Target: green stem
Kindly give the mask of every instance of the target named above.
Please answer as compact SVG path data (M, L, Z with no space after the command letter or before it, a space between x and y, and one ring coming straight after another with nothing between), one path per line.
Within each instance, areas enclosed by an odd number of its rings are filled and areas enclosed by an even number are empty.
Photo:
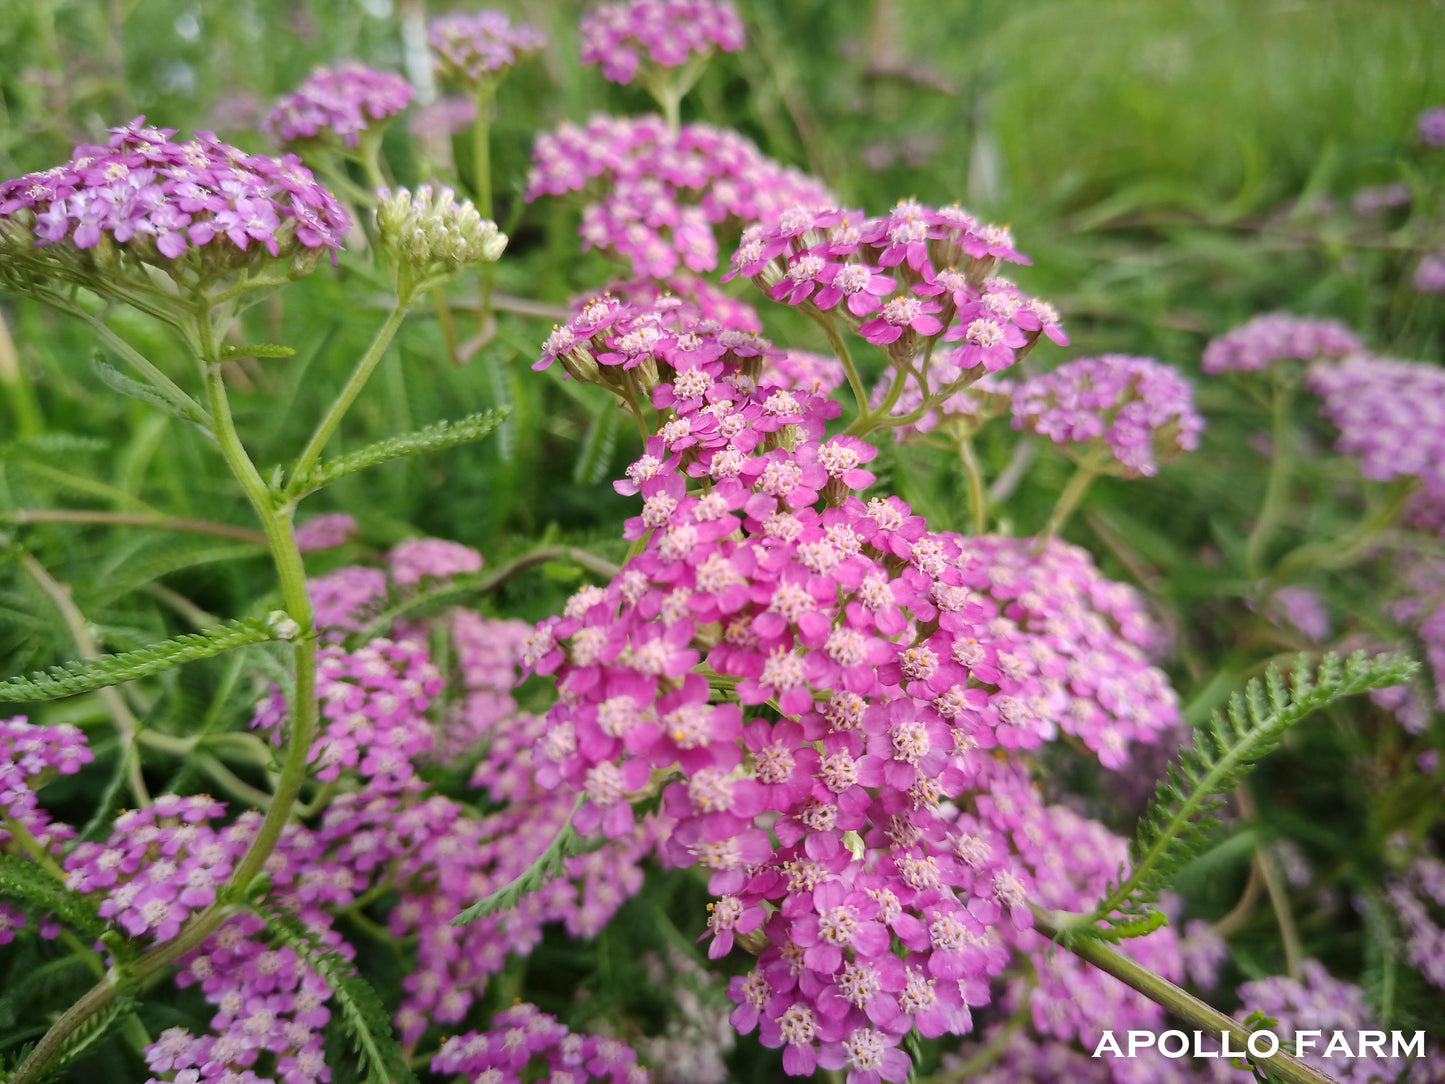
M265 544L266 539L263 533L250 528L190 518L140 512L135 513L85 509L18 509L0 513L0 518L20 524L56 522L146 527L203 534L260 544Z
M293 499L296 495L292 490L297 480L306 478L316 467L324 447L357 397L384 354L407 312L408 302L399 301L394 307L328 412L319 424L291 472L291 482L286 492Z
M66 875L53 856L39 841L23 822L6 815L1 822L6 830L44 871L59 882L64 883Z
M493 216L490 153L490 123L496 88L492 82L484 80L476 91L477 113L472 129L473 147L473 189L475 205L482 218L490 220Z
M968 494L974 532L979 535L985 534L987 527L987 495L980 467L972 445L971 438L965 433L958 438L957 448L968 485Z
M1272 459L1263 503L1246 545L1245 558L1246 571L1252 580L1258 579L1262 571L1261 566L1265 548L1283 513L1290 465L1289 453L1291 410L1293 399L1293 388L1285 386L1274 388L1272 407Z
M436 286L430 292L449 359L453 365L460 365L462 361L454 322L449 303L444 290L441 286Z
M1074 918L1031 905L1037 931L1046 937L1059 938L1068 950L1151 999L1182 1020L1208 1031L1217 1039L1228 1033L1240 1050L1246 1046L1251 1033L1238 1022L1138 963L1101 940L1070 927ZM1270 1057L1253 1059L1279 1084L1338 1084L1329 1077L1282 1051Z
M1097 468L1088 463L1080 463L1062 492L1045 526L1037 537L1034 549L1035 553L1041 552L1046 543L1057 535L1067 522L1086 490L1099 472Z
M845 371L851 389L857 402L859 419L869 412L867 393L860 374L831 312L813 312L810 307L806 310L822 328Z
M1335 569L1347 564L1398 519L1406 501L1415 488L1418 481L1413 475L1395 479L1385 497L1352 530L1336 539L1305 544L1291 551L1281 559L1269 576L1264 593L1266 597L1293 574L1303 568Z

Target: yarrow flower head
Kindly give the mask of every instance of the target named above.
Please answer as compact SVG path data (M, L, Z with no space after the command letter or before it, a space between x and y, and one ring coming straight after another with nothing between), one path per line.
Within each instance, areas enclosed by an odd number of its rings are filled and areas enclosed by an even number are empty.
M906 200L887 215L870 219L862 211L797 204L744 233L724 280L740 275L751 278L775 300L842 319L897 362L915 357L927 342L960 344L938 354L929 388L913 390L918 403L904 413L933 414L940 404L984 377L1016 363L1042 335L1064 345L1068 341L1051 306L1023 294L1013 283L994 274L1002 261L1029 262L1014 247L1007 229L982 223L957 206L937 209ZM894 393L891 386L881 395L896 404L905 392ZM896 379L905 383L910 377L901 370Z
M0 278L22 293L58 279L107 295L156 294L153 272L158 269L190 293L271 260L280 262L290 276L314 269L323 252L339 252L351 223L337 201L292 154L276 158L249 154L200 131L189 141L172 141L175 130L146 127L141 118L113 130L108 145L79 145L69 163L0 184Z
M607 585L583 587L530 637L522 655L529 672L554 676L559 695L530 750L538 784L581 793L574 828L621 840L637 829L635 804L657 792L670 827L659 843L665 863L702 867L713 895L705 932L713 958L741 945L758 956L755 969L731 984L735 1026L782 1050L788 1073L848 1067L855 1080L905 1079L904 1034L963 1034L1033 919L1025 901L1059 859L1047 812L1019 753L1058 739L1060 716L1112 766L1125 763L1129 742L1151 740L1177 723L1177 702L1146 654L1160 638L1131 591L1105 581L1068 546L1030 567L1028 549L935 533L898 497L863 498L875 449L855 437L826 435L839 403L761 375L781 371L768 341L702 321L683 304L660 299L656 310L601 297L555 334L539 364L560 360L577 374L639 373L669 417L616 488L642 503L624 531L641 549ZM1086 907L1082 888L1067 885L1049 897L1053 906ZM1098 893L1127 852L1121 840L1098 877ZM814 221L810 212L783 227L803 234Z
M458 201L452 188L422 185L414 193L405 189L380 191L376 217L379 244L391 258L397 270L399 295L406 299L468 267L498 261L507 244L507 238L492 221L484 219L469 200Z
M683 268L696 272L714 269L719 261L715 227L772 221L793 205L830 206L835 199L820 181L765 157L754 144L734 132L702 124L689 124L673 134L660 116L618 117L596 114L584 127L568 122L539 137L533 149L525 199L582 191L587 197L580 226L584 249L601 248L630 261L634 275L664 279Z
M11 838L3 823L7 818L21 824L46 847L73 837L74 832L68 825L52 821L48 812L39 805L36 792L57 775L73 775L94 758L83 732L69 724L46 726L30 724L23 715L0 721L0 845Z
M1171 366L1150 359L1116 354L1070 361L1052 372L1028 379L1017 388L1013 397L1013 424L1015 429L1027 429L1061 444L1078 443L1106 447L1117 464L1116 470L1126 475L1151 475L1157 472L1159 458L1168 459L1182 451L1195 449L1205 421L1194 408L1191 385Z
M707 57L714 48L728 53L742 48L746 40L743 25L732 3L722 0L631 0L627 2L603 4L584 16L580 24L582 64L600 64L605 78L616 83L632 83L640 67L656 69L673 68Z
M619 1040L573 1033L549 1014L528 1003L520 1002L494 1016L489 1032L470 1031L446 1040L430 1063L433 1072L450 1075L463 1074L467 1079L492 1084L519 1084L523 1080L544 1079L579 1084L648 1084L652 1075L637 1063L637 1053Z
M1423 494L1433 502L1445 502L1445 371L1436 365L1356 354L1340 362L1316 362L1306 374L1306 387L1322 398L1321 411L1339 431L1336 450L1357 456L1364 477L1382 481L1403 477L1418 477L1423 484Z
M1285 313L1272 313L1257 317L1213 340L1206 346L1202 361L1203 372L1214 374L1230 371L1253 371L1263 369L1276 361L1291 359L1310 361L1326 357L1342 357L1364 349L1360 339L1345 325L1336 321L1298 317Z
M414 89L401 75L375 70L353 62L331 67L321 67L312 72L295 91L280 98L262 123L261 128L287 142L300 140L327 139L340 142L348 147L358 147L364 134L379 132L379 124L402 111L412 99Z
M442 78L475 87L484 85L500 77L505 71L545 45L547 40L540 31L526 23L513 24L505 13L493 9L473 12L452 12L432 19L429 26L428 41L436 70Z

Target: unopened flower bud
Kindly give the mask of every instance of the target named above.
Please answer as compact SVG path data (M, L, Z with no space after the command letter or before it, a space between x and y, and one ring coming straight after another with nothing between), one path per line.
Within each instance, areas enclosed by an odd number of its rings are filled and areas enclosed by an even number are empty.
M408 297L422 284L430 286L470 266L497 261L508 241L491 220L484 219L470 201L457 201L451 188L422 186L412 193L404 189L395 192L383 191L375 213L380 246L387 252L397 267L399 293Z

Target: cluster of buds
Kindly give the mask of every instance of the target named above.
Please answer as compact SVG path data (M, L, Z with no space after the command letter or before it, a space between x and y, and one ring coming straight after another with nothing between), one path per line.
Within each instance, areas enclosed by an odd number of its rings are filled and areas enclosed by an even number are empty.
M376 217L379 244L396 266L398 295L404 301L469 267L497 261L506 247L507 239L492 220L484 219L470 201L458 201L452 188L422 185L414 193L405 189L380 191Z

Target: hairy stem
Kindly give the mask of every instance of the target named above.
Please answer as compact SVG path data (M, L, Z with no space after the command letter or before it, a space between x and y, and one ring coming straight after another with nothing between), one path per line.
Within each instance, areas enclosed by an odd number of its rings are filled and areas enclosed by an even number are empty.
M1292 388L1276 387L1273 394L1272 407L1272 457L1263 504L1246 544L1245 559L1246 569L1252 580L1260 577L1263 554L1273 532L1282 516L1290 467L1289 451L1291 408L1293 401Z
M297 480L306 478L315 469L324 448L380 361L406 314L408 305L399 301L391 311L367 351L360 360L348 381L316 429L291 472L289 486L294 486ZM288 488L288 494L293 497L297 495Z
M843 337L831 312L816 312L809 306L804 308L822 328L845 371L850 388L856 400L860 419L869 412L867 393L859 372Z
M1087 489L1099 472L1095 467L1086 463L1081 463L1063 490L1046 524L1037 537L1034 548L1034 553L1039 553L1049 540L1057 536L1069 519Z
M1228 1032L1238 1048L1244 1048L1251 1034L1244 1026L1100 940L1077 932L1069 935L1070 916L1061 916L1032 904L1035 921L1035 929L1046 937L1057 938L1063 935L1063 945L1070 951L1149 998L1179 1018L1219 1038ZM1330 1078L1282 1051L1270 1057L1254 1059L1279 1084L1337 1084Z
M967 484L970 509L974 534L983 535L987 529L987 494L979 464L973 448L971 438L966 434L961 434L957 441L957 448Z

